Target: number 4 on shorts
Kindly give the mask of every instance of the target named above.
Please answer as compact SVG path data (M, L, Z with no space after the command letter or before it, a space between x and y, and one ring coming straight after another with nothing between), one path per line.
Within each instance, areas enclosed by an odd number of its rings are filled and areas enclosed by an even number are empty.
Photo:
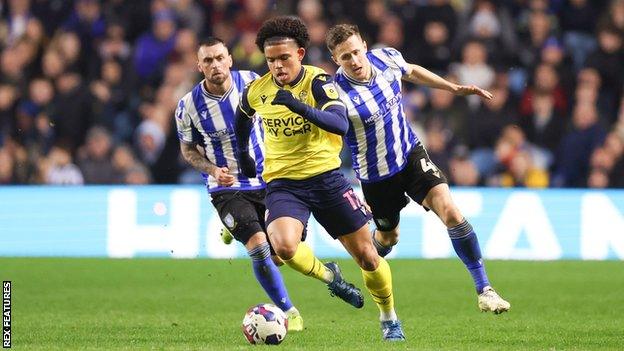
M424 158L420 158L420 164L422 169L425 173L431 170L433 174L434 175L440 179L440 175L439 171L436 166L432 162L428 161Z

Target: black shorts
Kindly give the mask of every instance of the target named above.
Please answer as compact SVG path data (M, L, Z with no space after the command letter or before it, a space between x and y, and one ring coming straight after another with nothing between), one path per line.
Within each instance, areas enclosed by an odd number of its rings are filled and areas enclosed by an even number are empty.
M222 191L211 193L211 202L217 210L222 223L227 227L237 241L246 244L253 235L258 232L265 232L265 190Z
M352 233L364 226L371 218L357 195L339 170L331 170L304 180L277 179L270 181L267 185L267 206L268 210L267 225L274 220L281 217L291 217L299 220L306 227L310 214L313 214L316 220L324 227L334 240L340 236ZM305 232L302 237L305 239Z
M407 163L401 171L391 177L375 182L362 183L362 188L365 199L370 207L375 219L385 219L395 217L410 202L405 196L405 192L416 202L421 205L429 190L438 184L447 183L447 180L445 176L430 159L423 145L419 144L412 149L408 155Z

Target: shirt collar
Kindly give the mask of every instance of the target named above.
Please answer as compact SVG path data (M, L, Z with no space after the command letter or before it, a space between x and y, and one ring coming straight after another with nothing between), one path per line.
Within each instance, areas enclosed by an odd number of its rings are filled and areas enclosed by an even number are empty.
M233 89L234 88L234 84L233 77L232 78L232 84L231 84L229 89L222 95L218 95L210 93L206 88L205 82L206 80L205 79L200 82L201 87L202 91L205 96L214 100L221 101L225 100Z

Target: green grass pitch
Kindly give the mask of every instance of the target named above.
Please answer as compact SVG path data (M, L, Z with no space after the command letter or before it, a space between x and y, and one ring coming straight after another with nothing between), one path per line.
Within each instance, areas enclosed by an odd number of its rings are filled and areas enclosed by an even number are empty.
M281 345L271 348L288 350L624 350L624 261L591 262L568 261L540 262L490 261L486 264L490 278L501 295L512 303L511 312L497 316L479 312L470 277L459 260L389 260L393 271L396 306L408 340L403 343L385 343L381 341L377 309L367 293L364 308L357 310L330 296L322 283L282 267L291 298L303 314L306 328L303 332L289 334ZM240 331L240 324L247 308L255 304L269 301L256 283L248 260L181 260L148 258L128 260L98 259L0 258L0 279L12 281L12 343L15 350L69 350L74 349L131 350L256 350L270 346L249 346ZM339 261L347 279L363 288L360 272L352 260Z

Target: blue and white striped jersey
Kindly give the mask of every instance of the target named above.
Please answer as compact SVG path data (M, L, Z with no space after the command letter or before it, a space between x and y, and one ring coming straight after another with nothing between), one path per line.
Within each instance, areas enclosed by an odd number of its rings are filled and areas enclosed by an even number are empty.
M401 79L407 70L407 64L400 52L392 48L370 50L366 55L370 62L373 74L370 82L359 82L348 77L340 67L336 73L335 80L341 98L347 107L350 127L345 139L351 149L353 166L357 176L362 182L375 182L391 176L402 170L405 165L408 154L420 142L410 127L402 104Z
M251 190L265 188L265 183L261 177L263 169L263 132L260 121L260 117L256 116L250 138L249 148L250 154L255 159L258 178L248 178L239 172L238 164L234 152L236 148L236 140L234 130L235 113L239 103L239 97L247 84L259 77L256 73L249 71L231 71L232 87L222 96L216 96L210 93L205 89L203 80L179 101L175 114L176 125L179 139L185 143L199 144L204 147L207 159L221 168L227 166L236 179L235 183L230 187L219 186L213 177L202 173L209 192L229 189L234 190Z

